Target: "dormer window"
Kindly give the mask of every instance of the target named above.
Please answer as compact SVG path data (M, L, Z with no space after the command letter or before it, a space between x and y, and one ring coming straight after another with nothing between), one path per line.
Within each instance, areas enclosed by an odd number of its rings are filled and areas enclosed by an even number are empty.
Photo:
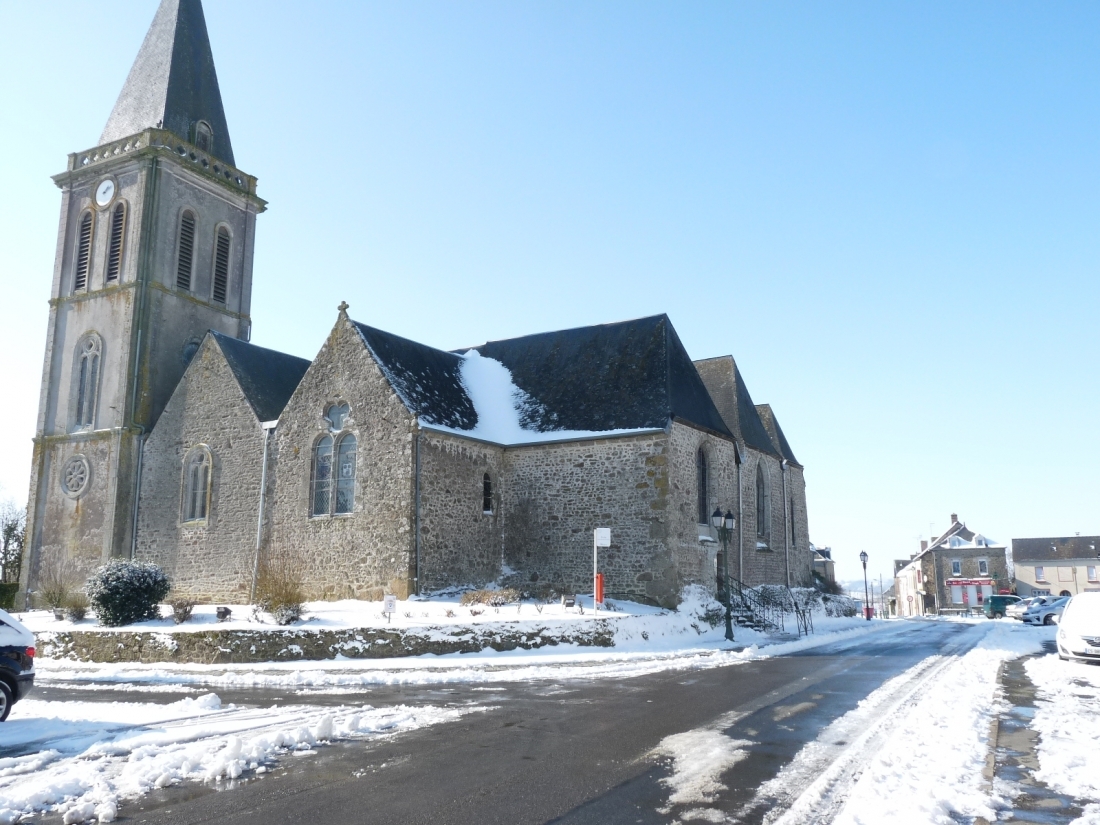
M195 146L205 152L211 152L213 148L213 131L209 124L205 121L200 121L196 122L195 131Z

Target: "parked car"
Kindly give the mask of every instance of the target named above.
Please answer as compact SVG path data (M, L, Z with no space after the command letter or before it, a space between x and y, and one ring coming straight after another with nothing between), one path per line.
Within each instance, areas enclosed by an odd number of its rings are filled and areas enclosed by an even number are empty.
M1022 620L1022 616L1026 609L1037 601L1043 597L1035 596L1023 598L1019 601L1007 607L1005 612L1008 617L1013 619Z
M1064 660L1072 659L1081 661L1100 662L1100 592L1088 592L1078 594L1071 598L1067 604L1059 622L1059 628L1056 638L1059 657Z
M34 673L35 638L32 633L16 619L0 609L0 722L6 720L14 703L26 696L33 689Z
M1028 624L1043 625L1049 625L1057 622L1070 598L1068 597L1044 597L1039 601L1029 606L1022 616L1023 621Z
M985 616L992 619L996 619L1003 618L1007 613L1008 608L1021 600L1020 597L1013 595L991 595L985 598L982 608Z

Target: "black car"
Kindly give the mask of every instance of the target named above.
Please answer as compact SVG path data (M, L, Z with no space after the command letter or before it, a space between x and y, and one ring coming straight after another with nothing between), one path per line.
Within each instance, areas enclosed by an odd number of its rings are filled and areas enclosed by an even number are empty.
M0 722L6 720L14 703L26 696L33 688L34 672L35 638L29 630L5 611L0 610Z

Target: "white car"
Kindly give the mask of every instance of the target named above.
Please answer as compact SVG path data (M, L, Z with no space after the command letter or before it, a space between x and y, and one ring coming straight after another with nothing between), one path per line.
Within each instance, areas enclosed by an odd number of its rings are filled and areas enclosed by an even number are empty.
M1057 623L1070 597L1042 597L1040 600L1028 606L1022 616L1022 620L1027 624L1044 625L1049 625Z
M1087 592L1078 594L1070 599L1059 622L1059 628L1056 638L1059 657L1064 660L1072 659L1081 661L1100 662L1100 592Z
M1024 613L1029 606L1042 597L1032 596L1021 600L1005 608L1005 613L1006 617L1021 620Z

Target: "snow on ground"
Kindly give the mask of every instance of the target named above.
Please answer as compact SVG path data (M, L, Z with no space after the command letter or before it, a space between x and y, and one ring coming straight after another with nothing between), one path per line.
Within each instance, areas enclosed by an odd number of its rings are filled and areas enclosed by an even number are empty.
M1052 654L1027 661L1025 668L1028 676L1036 686L1036 711L1030 727L1039 734L1037 749L1040 766L1034 776L1054 790L1090 803L1079 822L1100 825L1100 752L1096 749L1100 738L1100 668L1086 663L1062 661Z
M388 735L449 721L478 708L404 707L374 708L368 705L320 708L299 705L259 709L223 705L217 695L210 693L165 704L126 702L54 702L26 699L14 707L8 721L0 728L0 755L0 777L0 823L11 823L36 812L55 811L63 813L65 825L95 819L106 823L116 818L120 801L139 797L153 789L191 781L216 782L265 773L280 755L311 755L317 746L333 740Z
M231 665L112 663L87 663L42 659L36 665L42 685L76 681L104 686L125 685L131 689L140 684L203 686L207 688L263 688L299 689L302 693L343 692L349 688L383 685L429 685L451 683L488 683L572 679L626 678L671 670L692 670L727 666L765 657L788 654L822 645L848 642L854 644L870 633L899 634L915 630L914 623L853 621L839 626L832 632L823 632L796 640L732 648L718 635L718 641L683 639L680 647L659 651L588 648L563 645L547 649L376 659L342 659Z
M1053 629L1028 627L1011 620L989 621L975 620L960 643L960 650L980 635L977 645L961 655L931 656L870 694L856 708L831 724L771 781L761 788L757 798L785 800L791 804L775 822L787 825L817 819L810 815L835 804L835 825L878 825L885 821L900 825L952 825L961 819L982 816L992 820L1003 803L990 798L981 774L986 760L990 724L1002 701L997 696L997 674L1002 661L1040 651L1042 642L1053 637Z

